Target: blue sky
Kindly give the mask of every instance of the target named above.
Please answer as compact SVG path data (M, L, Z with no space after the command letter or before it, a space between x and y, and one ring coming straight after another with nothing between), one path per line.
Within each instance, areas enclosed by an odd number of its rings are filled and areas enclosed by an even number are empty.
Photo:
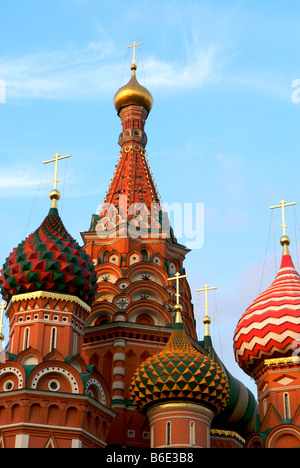
M229 370L256 392L255 386L239 369L233 358L232 341L235 326L246 308L273 279L280 264L281 215L277 209L272 220L269 206L278 204L283 197L288 202L300 202L299 191L300 55L299 0L213 0L141 1L63 0L6 0L1 2L1 34L0 105L1 116L0 231L0 261L1 265L16 245L38 227L49 208L48 193L52 186L53 169L41 163L56 154L72 154L72 158L60 166L60 189L63 195L60 205L60 213L69 232L81 242L80 232L88 230L91 217L103 199L113 173L119 152L118 137L121 130L120 122L113 105L113 97L118 88L129 80L131 54L124 48L136 41L145 43L137 50L138 80L153 94L154 104L146 125L148 159L162 199L168 203L205 203L204 246L189 253L185 265L193 295L200 339L203 334L203 297L193 292L207 283L218 288L211 296L212 333L216 348ZM300 243L299 206L287 209L287 222L294 262L298 268L297 247ZM177 239L183 244L188 239Z

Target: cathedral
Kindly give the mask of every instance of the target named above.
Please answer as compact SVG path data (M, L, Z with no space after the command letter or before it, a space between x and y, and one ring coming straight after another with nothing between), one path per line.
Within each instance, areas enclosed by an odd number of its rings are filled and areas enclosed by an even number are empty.
M147 159L145 125L153 104L152 94L138 82L134 42L130 81L114 95L114 105L121 122L120 151L113 176L99 212L91 215L91 223L82 234L83 246L79 245L65 228L59 213L60 193L57 188L59 161L70 156L55 155L49 162L55 166L54 189L50 192L49 211L39 227L10 253L0 273L2 302L1 329L4 313L9 321L9 343L1 355L0 370L0 448L61 448L162 449L300 447L300 277L295 269L289 250L290 240L285 232L280 241L283 249L281 266L271 286L255 300L241 316L233 337L233 348L236 361L243 371L256 381L257 397L229 372L215 351L210 332L211 319L206 312L204 336L197 337L193 303L184 263L186 256L194 254L178 242L163 207ZM289 204L283 201L280 205L283 214Z

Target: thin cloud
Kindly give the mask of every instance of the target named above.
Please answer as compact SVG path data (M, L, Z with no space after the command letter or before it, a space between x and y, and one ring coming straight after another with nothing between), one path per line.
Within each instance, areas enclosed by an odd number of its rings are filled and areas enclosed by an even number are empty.
M114 92L120 85L118 79L121 75L122 63L112 63L111 58L114 47L113 42L105 43L92 42L86 47L79 49L69 47L68 50L63 50L15 57L7 56L2 58L2 63L0 74L6 85L6 99L23 99L34 98L67 100L66 99L104 98ZM150 58L144 61L143 66L149 87L172 90L187 89L203 86L207 82L214 79L222 63L213 45L204 49L195 45L187 64L163 62L155 58ZM143 82L143 74L140 69L139 80Z
M45 98L46 99L69 99L81 97L87 97L91 92L91 85L94 91L102 85L104 91L103 79L100 79L105 77L106 87L111 81L109 78L109 70L107 66L103 65L103 61L107 56L108 52L114 46L111 44L105 44L92 42L87 47L80 49L71 48L65 50L28 55L20 57L2 57L1 78L5 81L6 87L7 99Z
M41 182L40 177L28 168L24 169L15 170L11 169L3 169L3 172L0 176L0 198L9 197L32 196L33 191L35 191L40 186Z
M147 77L147 82L156 87L161 87L174 90L197 88L217 79L218 73L222 66L222 61L218 56L216 49L212 45L206 49L201 49L201 48L194 50L188 64L184 66L180 63L165 63L153 58L148 60L145 65L145 69Z
M238 76L238 75L226 78L226 82L231 83L235 86L246 87L252 89L256 92L261 93L272 98L284 101L291 101L292 97L292 84L290 79L286 76L282 76L278 73L270 73L259 71L255 72L251 71L253 72L249 72L243 76Z

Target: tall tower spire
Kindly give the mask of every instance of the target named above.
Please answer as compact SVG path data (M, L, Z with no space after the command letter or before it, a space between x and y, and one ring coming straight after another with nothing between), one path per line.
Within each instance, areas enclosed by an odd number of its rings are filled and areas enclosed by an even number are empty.
M153 99L151 93L144 87L140 85L136 77L137 68L135 54L135 47L144 43L135 43L128 47L133 47L133 58L131 68L131 77L128 83L117 91L114 97L114 104L122 123L122 132L119 137L119 143L121 147L118 164L105 197L103 207L97 229L101 231L108 229L111 216L108 210L113 209L119 223L130 220L138 215L139 219L143 218L143 227L159 229L160 198L148 164L146 150L147 136L144 130L146 121L153 105Z

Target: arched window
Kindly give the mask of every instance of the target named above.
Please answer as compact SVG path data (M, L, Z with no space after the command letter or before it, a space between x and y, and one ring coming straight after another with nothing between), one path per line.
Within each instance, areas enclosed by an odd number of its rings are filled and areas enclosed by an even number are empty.
M291 418L290 403L289 393L285 392L283 396L284 410L284 417L285 419L289 419Z
M24 331L24 337L23 346L23 350L27 349L29 346L29 341L30 331L29 327L26 327Z
M166 445L171 445L171 423L169 420L166 424Z
M147 262L148 260L148 253L146 249L142 249L144 250L141 250L142 260L143 262Z
M109 253L109 252L107 249L103 254L102 260L104 264L105 263L107 262L107 257Z
M73 353L74 355L78 353L78 336L75 332L74 334L73 349Z

